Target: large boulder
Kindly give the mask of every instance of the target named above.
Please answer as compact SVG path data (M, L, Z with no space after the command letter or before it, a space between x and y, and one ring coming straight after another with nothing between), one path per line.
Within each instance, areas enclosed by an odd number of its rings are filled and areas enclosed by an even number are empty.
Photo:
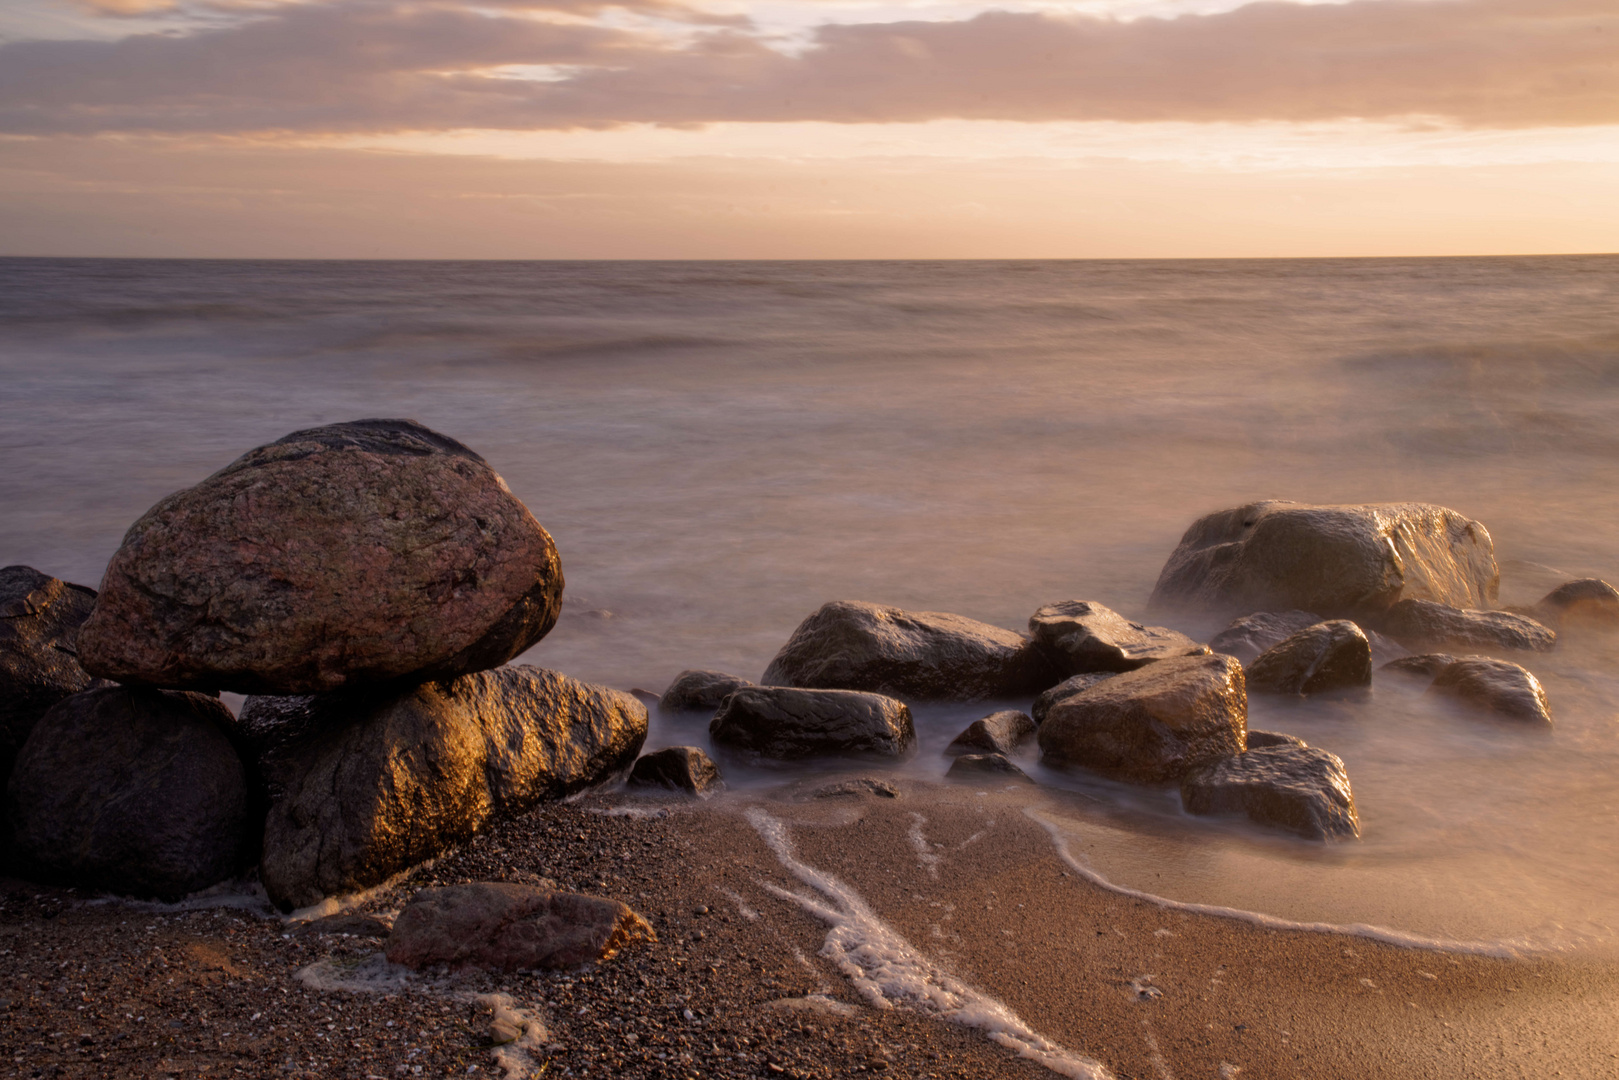
M1566 582L1550 592L1535 605L1534 613L1540 621L1560 627L1574 625L1610 628L1619 626L1619 589L1600 579L1588 578Z
M364 420L301 431L254 450L198 484L162 500L132 526L109 564L96 605L78 640L86 671L125 683L261 694L319 693L360 686L444 679L499 666L545 636L557 619L564 584L553 540L484 460L461 444L408 420Z
M723 786L719 769L707 753L698 747L678 746L667 748L642 756L635 762L627 781L631 786L660 788L677 791L696 796L706 795Z
M649 728L646 708L629 695L534 667L512 666L419 686L404 692L249 699L243 709L242 728L251 741L272 800L264 835L261 876L270 898L284 909L312 904L327 896L368 888L473 836L492 820L517 815L544 801L559 799L616 775L633 763Z
M1533 674L1519 665L1505 661L1483 657L1462 657L1445 666L1437 672L1429 692L1454 697L1503 717L1549 728L1553 722L1544 688Z
M1208 654L1209 648L1174 630L1132 622L1102 604L1086 601L1065 601L1041 607L1029 620L1030 632L1063 678L1083 673L1131 671L1166 658Z
M1247 696L1242 665L1234 657L1216 654L1163 660L1133 672L1117 675L1053 706L1039 730L1038 741L1046 764L1060 767L1082 766L1135 783L1155 783L1176 780L1196 766L1242 752L1246 745Z
M1039 649L1020 634L957 615L933 612L914 612L862 602L836 601L827 603L801 623L764 672L763 684L802 688L868 691L915 700L972 701L1034 694L1058 681Z
M420 890L401 911L384 948L389 961L417 969L432 966L477 967L504 973L524 969L566 969L607 959L631 943L658 940L650 925L626 905L615 900L501 882L482 882Z
M1465 610L1431 601L1409 599L1395 604L1382 616L1380 624L1383 631L1404 645L1416 650L1427 650L1445 646L1458 646L1466 648L1521 651L1547 651L1556 644L1556 633L1540 623L1525 616L1502 611Z
M1404 598L1429 599L1460 607L1489 607L1498 597L1499 577L1490 536L1482 524L1444 507L1417 503L1319 506L1283 501L1265 501L1209 515L1193 523L1165 564L1148 605L1151 610L1197 609L1228 613L1299 610L1315 612L1327 618L1353 618L1378 613Z
M1307 695L1328 691L1371 686L1372 662L1371 646L1366 636L1353 621L1334 620L1316 624L1291 635L1259 656L1245 669L1249 690L1295 695Z
M1344 762L1334 754L1315 748L1295 746L1274 746L1255 749L1199 767L1181 781L1182 804L1188 813L1199 815L1244 815L1256 823L1277 827L1317 841L1359 838L1359 820Z
M659 698L658 707L664 712L706 712L712 714L730 693L738 689L755 685L751 681L717 671L697 669L683 670Z
M916 741L912 713L904 703L883 695L841 690L810 690L764 686L740 689L729 696L710 724L710 738L717 744L772 759L789 760L825 756L867 756L898 757L910 750Z
M234 722L227 707L205 695L129 688L97 688L62 700L39 720L19 754L6 796L17 852L25 867L80 887L172 900L217 882L240 870L255 847L250 831L250 798L244 765L226 732Z
M1036 725L1043 723L1051 708L1060 702L1076 695L1105 680L1114 676L1115 672L1092 672L1074 675L1037 696L1031 706L1030 714Z
M975 721L959 734L945 749L945 755L954 757L969 754L992 754L1009 755L1035 735L1038 726L1028 714L1014 710L1002 710Z

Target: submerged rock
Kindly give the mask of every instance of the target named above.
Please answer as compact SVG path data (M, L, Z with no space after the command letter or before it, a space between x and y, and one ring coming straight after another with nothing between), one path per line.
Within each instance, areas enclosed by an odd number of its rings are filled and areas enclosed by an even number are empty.
M1319 616L1309 612L1295 610L1283 612L1258 612L1236 618L1209 642L1210 651L1238 657L1245 665L1250 664L1262 654L1292 635L1325 621Z
M1390 608L1384 615L1380 624L1385 633L1416 651L1442 646L1525 651L1547 651L1556 644L1556 633L1529 617L1500 611L1464 610L1431 601L1419 600L1403 600Z
M640 757L631 770L628 783L633 786L659 787L684 792L691 795L704 795L723 786L718 768L706 752L697 747L682 746L668 748Z
M1355 623L1347 620L1334 620L1313 625L1290 636L1265 652L1246 668L1248 689L1284 694L1305 695L1335 690L1370 686L1372 678L1372 661L1370 644L1366 636Z
M748 680L711 670L689 669L681 672L665 691L658 702L659 709L668 712L695 711L712 713L735 690L756 685Z
M1460 607L1488 607L1497 599L1499 579L1491 538L1483 525L1444 507L1419 503L1319 506L1276 500L1251 504L1202 517L1190 527L1166 563L1149 602L1150 610L1192 609L1234 612L1304 610L1332 618L1353 618L1382 612L1403 598L1428 599Z
M709 725L714 743L780 760L844 755L899 757L916 743L912 713L903 702L877 694L842 690L808 690L771 686L744 688L730 695Z
M401 911L385 944L388 961L416 969L443 964L508 972L524 969L564 969L604 960L631 944L658 940L650 925L624 903L604 898L506 883L485 882L420 890Z
M1463 657L1438 671L1429 692L1451 696L1505 717L1551 728L1553 722L1545 692L1537 677L1521 666L1505 661L1482 657Z
M1037 726L1028 714L1013 710L1005 710L993 713L972 723L947 746L944 752L946 756L959 756L965 754L994 754L1009 755L1036 734Z
M1030 714L1036 725L1042 724L1053 706L1113 676L1115 672L1091 672L1073 676L1044 692L1035 699L1031 707Z
M761 680L767 685L814 689L835 689L874 692L916 700L973 701L1033 694L1058 681L1041 652L1020 634L957 615L933 612L913 612L861 602L835 601L824 605L800 625L767 668Z
M1235 658L1218 654L1167 659L1107 680L1053 706L1039 730L1039 743L1046 765L1083 766L1136 783L1157 783L1177 779L1196 766L1241 752L1245 748L1247 701L1243 668Z
M109 565L95 609L79 634L79 648L86 671L123 682L187 689L292 694L449 678L498 666L526 649L552 629L560 608L564 578L552 539L483 459L459 443L408 420L364 420L299 431L246 454L197 485L163 499L131 527Z
M1281 828L1314 840L1358 839L1360 827L1350 783L1343 762L1336 755L1312 747L1274 746L1254 749L1203 766L1190 772L1181 782L1182 806L1193 815L1244 815L1256 823Z
M1281 746L1304 747L1308 744L1301 738L1288 734L1248 728L1246 735L1246 743L1248 750Z
M1382 666L1380 670L1430 678L1434 677L1441 671L1455 662L1458 658L1450 654L1438 653L1428 653L1409 656L1397 659Z
M1535 615L1542 620L1558 626L1579 625L1608 628L1619 626L1619 591L1602 579L1588 578L1568 582L1553 590L1535 605Z
M1131 671L1167 658L1208 654L1209 648L1173 630L1131 622L1102 604L1086 601L1065 601L1041 607L1029 620L1030 632L1063 678L1082 673Z
M1012 778L1029 780L1025 772L1001 753L975 753L958 756L947 771L947 776L957 778Z
M197 694L115 687L91 690L62 700L39 719L17 759L6 798L18 856L45 875L80 887L173 901L240 871L254 847L249 831L249 793L244 765L226 732L234 722L227 708L216 699Z

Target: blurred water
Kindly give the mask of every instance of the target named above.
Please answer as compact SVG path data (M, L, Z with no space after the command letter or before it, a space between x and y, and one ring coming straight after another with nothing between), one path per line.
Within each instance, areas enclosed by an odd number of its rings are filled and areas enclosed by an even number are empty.
M128 524L157 499L296 427L365 416L411 416L479 449L558 540L569 585L562 623L524 659L609 685L660 690L681 667L716 667L754 678L799 620L827 598L854 598L964 614L1014 628L1052 599L1091 598L1136 615L1179 533L1200 513L1268 496L1329 503L1413 499L1446 503L1487 523L1501 558L1619 580L1619 257L1481 259L1023 263L358 263L0 260L0 558L93 585ZM1041 777L1124 807L1132 839L1094 856L1138 876L1142 850L1192 893L1290 905L1293 917L1328 909L1566 944L1617 940L1619 894L1619 645L1587 639L1536 661L1560 723L1550 740L1467 718L1386 679L1363 704L1254 702L1253 725L1293 731L1347 760L1367 832L1363 843L1331 852L1180 816L1172 793L1126 791L1082 777ZM922 709L923 749L905 769L938 776L937 748L983 709ZM1507 574L1503 597L1533 600L1545 574ZM701 726L661 725L653 741L701 739Z

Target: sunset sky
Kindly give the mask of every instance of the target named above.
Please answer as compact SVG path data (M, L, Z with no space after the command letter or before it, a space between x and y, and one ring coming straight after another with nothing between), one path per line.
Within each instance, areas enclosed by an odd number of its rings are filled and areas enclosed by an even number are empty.
M1619 0L1350 0L1341 4L1210 0L805 0L594 3L584 0L10 0L0 7L0 254L532 258L1122 257L1477 254L1619 251Z

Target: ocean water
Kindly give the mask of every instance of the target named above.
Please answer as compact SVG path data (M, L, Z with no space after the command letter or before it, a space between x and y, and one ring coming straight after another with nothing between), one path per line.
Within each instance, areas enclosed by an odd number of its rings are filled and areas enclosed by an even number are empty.
M659 691L683 667L715 667L755 679L797 623L826 599L847 598L959 613L1017 629L1044 602L1083 597L1138 617L1164 558L1197 515L1263 497L1325 502L1420 500L1447 504L1486 523L1503 564L1503 601L1531 602L1567 576L1619 577L1619 256L1408 260L840 263L339 263L0 259L0 559L94 585L125 528L154 501L296 427L370 416L411 416L481 451L558 540L569 588L559 627L523 659L597 682ZM1041 811L1075 856L1112 881L1185 902L1236 907L1299 921L1369 923L1417 935L1619 955L1619 641L1587 633L1527 662L1546 684L1559 725L1549 738L1475 718L1386 678L1361 702L1252 700L1252 726L1292 731L1346 760L1363 818L1364 841L1328 848L1180 814L1176 795L1028 768L1059 795ZM941 776L939 748L984 707L918 708L922 747L901 772ZM702 723L658 721L649 745L704 740ZM774 778L735 770L741 785Z

